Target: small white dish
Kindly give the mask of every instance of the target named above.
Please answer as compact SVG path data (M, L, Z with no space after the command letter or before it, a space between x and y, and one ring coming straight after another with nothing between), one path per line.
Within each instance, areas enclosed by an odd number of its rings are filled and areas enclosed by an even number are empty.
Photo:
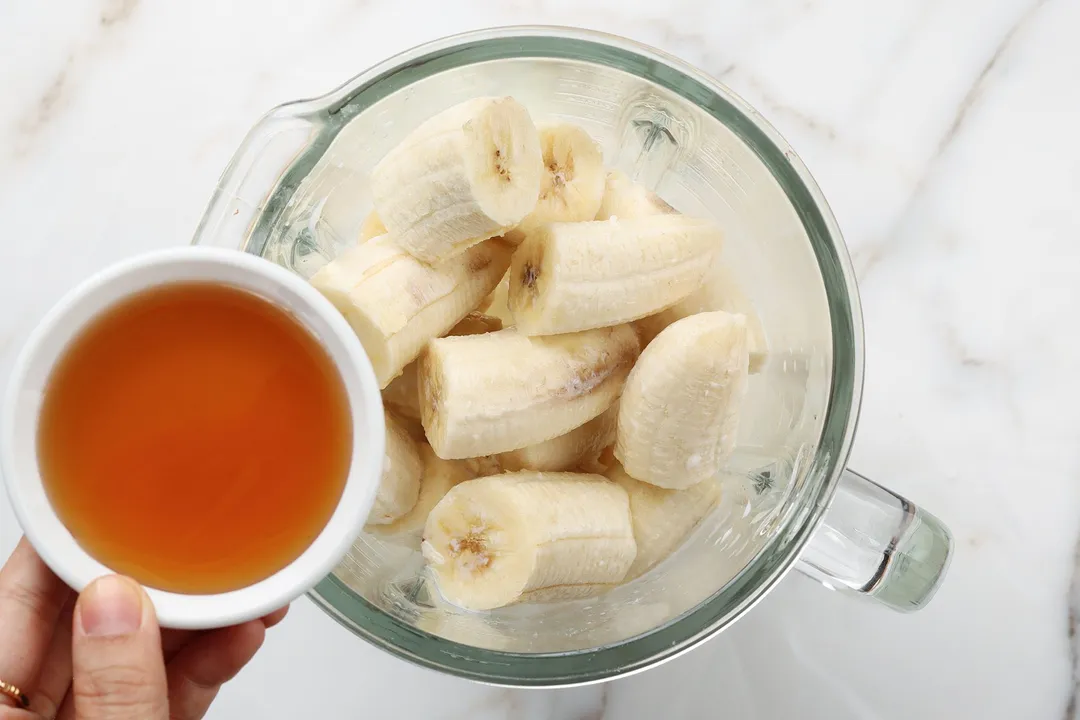
M141 291L176 282L215 282L250 291L289 312L318 339L338 368L346 389L353 425L353 448L349 474L339 504L321 533L297 559L272 576L242 589L218 594L190 595L147 588L162 627L200 629L226 626L260 617L294 600L327 575L344 556L361 530L375 498L384 452L385 432L380 392L372 367L357 337L339 312L303 279L266 260L240 251L201 247L182 247L145 254L119 263L92 276L64 296L39 323L16 360L0 413L0 466L14 511L27 537L50 568L78 592L96 578L113 572L82 549L51 507L41 479L36 448L38 421L45 387L54 366L73 339L103 310Z

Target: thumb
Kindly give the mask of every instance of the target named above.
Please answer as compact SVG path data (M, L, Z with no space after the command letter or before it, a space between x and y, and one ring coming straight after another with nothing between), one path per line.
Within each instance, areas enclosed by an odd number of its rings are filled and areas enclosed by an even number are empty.
M74 613L72 690L76 717L80 720L168 720L166 677L159 631L152 603L140 586L130 579L114 575L100 578L87 587L78 599Z

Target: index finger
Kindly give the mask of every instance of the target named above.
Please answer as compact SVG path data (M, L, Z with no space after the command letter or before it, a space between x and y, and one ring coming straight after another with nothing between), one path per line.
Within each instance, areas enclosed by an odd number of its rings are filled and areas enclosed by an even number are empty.
M50 643L63 606L72 591L47 567L24 536L0 571L0 679L17 686L25 693L30 692Z

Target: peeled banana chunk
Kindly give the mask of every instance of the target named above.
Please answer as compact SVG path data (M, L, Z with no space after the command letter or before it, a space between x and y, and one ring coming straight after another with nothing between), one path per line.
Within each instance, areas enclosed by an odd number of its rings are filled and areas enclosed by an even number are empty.
M594 419L614 404L640 351L636 333L628 324L578 333L546 337L527 337L513 329L473 336L440 338L430 342L419 364L419 386L422 422L429 441L440 458L455 459L492 455L522 448L556 438Z
M378 217L399 245L416 258L432 264L453 257L479 242L510 230L535 209L539 197L543 165L539 134L527 110L511 97L489 97L469 100L436 115L417 128L375 166L371 178L373 201Z
M722 244L722 233L713 221L669 214L617 220L546 224L529 233L513 255L510 269L509 304L515 327L525 335L552 335L615 325L642 318L674 304L699 288Z
M516 244L523 240L527 232L545 223L586 221L594 219L600 206L604 191L606 173L600 148L584 129L569 123L540 124L539 131L543 165L539 198L534 210L504 237Z
M664 488L684 489L712 477L721 469L734 448L742 399L746 391L748 370L746 317L719 311L693 315L674 322L660 333L645 349L630 374L620 401L616 436L615 455L632 478Z
M645 346L662 330L676 320L701 312L721 310L746 315L750 358L749 366L751 374L760 372L768 358L768 344L763 325L753 304L728 266L718 258L698 289L679 302L634 323ZM596 220L607 220L613 218L632 218L653 215L675 213L675 209L652 192L637 184L619 170L607 174L601 206L596 215Z
M629 498L635 538L638 552L623 582L628 582L643 574L673 553L699 524L719 505L721 498L721 483L715 479L709 479L682 490L667 489L633 479L617 464L607 472L607 476L626 490Z
M374 504L367 520L370 525L382 525L391 523L408 513L417 502L423 465L416 443L405 429L388 413L384 413L386 428L386 446L382 472Z
M601 203L595 216L595 220L607 220L613 218L631 218L658 214L675 213L675 209L654 193L635 183L621 171L611 171L606 177Z
M488 610L523 601L549 600L588 595L621 582L637 556L628 496L624 488L599 475L521 472L466 481L452 488L430 513L424 531L422 551L434 574L440 592L448 602L472 610Z
M318 271L310 282L342 312L358 336L373 365L380 386L384 388L416 358L429 340L444 335L465 318L495 287L509 266L511 248L501 240L493 239L474 246L450 260L434 265L422 262L403 250L390 235L384 235L351 248Z
M718 262L709 273L699 289L679 302L655 314L636 321L634 325L644 346L648 345L661 331L675 321L694 314L719 310L746 316L749 363L749 372L753 374L762 371L768 357L768 344L763 325L752 303L729 268Z
M565 434L547 441L498 455L501 466L508 470L564 471L572 469L593 458L598 458L601 452L615 441L615 430L618 408L616 403L602 414Z
M382 393L384 404L389 407L400 417L420 421L420 412L417 369L417 362L415 361L405 367L400 375L390 382ZM502 322L499 318L476 312L471 312L447 333L448 336L456 336L480 334L502 330Z
M419 455L422 465L422 471L419 478L419 489L418 496L410 509L389 523L381 524L370 524L364 529L381 536L418 536L422 531L431 511L450 489L459 483L474 477L465 463L460 461L447 461L437 457L426 444L419 444Z

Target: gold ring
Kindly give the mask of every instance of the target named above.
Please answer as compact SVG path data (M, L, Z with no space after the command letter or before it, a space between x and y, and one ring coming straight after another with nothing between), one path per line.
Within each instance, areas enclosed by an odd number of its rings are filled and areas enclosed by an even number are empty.
M29 707L29 699L26 694L22 692L19 688L0 679L0 693L9 697L15 701L20 707L25 708Z

